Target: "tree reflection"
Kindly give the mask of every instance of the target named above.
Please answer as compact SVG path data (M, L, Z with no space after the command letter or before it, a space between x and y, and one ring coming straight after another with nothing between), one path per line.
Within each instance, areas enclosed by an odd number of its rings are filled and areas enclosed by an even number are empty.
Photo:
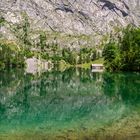
M134 103L139 102L140 98L140 73L114 73L116 74L112 73L105 73L104 72L103 77L104 82L103 80L104 85L103 83L104 94L110 97L116 97L121 99L127 103L129 103L130 102L136 104Z
M27 122L30 121L30 123L51 122L56 125L59 121L62 126L64 122L75 122L88 123L87 119L88 120L93 119L95 124L99 124L117 120L119 118L126 113L126 108L131 108L132 109L134 105L139 105L140 95L140 74L138 73L91 73L90 70L76 69L70 69L63 72L56 71L46 72L40 75L36 75L26 74L20 70L10 71L6 71L0 74L0 115L0 121L6 125L7 120L12 123L16 123L21 124L21 121L27 125L31 125Z

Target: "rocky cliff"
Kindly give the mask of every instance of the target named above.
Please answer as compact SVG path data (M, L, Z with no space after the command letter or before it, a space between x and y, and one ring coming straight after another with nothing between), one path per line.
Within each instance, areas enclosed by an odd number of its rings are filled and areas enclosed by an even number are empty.
M0 14L1 18L3 18L8 22L14 24L20 24L22 21L22 12L26 12L30 20L32 30L44 30L52 32L59 32L74 35L82 35L80 34L89 35L102 35L111 31L116 27L123 27L129 24L132 24L136 26L140 25L140 0L0 0ZM5 28L1 28L1 32L6 33L9 31Z

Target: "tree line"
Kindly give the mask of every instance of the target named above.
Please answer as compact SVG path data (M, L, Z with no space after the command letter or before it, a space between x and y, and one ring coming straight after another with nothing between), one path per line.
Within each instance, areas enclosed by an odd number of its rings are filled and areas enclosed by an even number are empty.
M104 46L103 55L105 62L104 64L107 70L110 71L140 71L140 29L139 27L135 27L131 25L130 25L123 29L123 30L121 35L118 35L117 39L111 38L109 42Z

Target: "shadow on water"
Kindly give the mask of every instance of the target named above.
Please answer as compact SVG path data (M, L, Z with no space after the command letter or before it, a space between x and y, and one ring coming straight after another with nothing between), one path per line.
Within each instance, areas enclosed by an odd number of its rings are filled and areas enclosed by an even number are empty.
M69 69L63 72L53 71L34 75L26 73L22 70L5 71L0 73L0 138L3 139L58 139L81 139L123 139L125 138L130 139L135 139L139 138L140 126L140 73L93 73L89 70L77 69Z

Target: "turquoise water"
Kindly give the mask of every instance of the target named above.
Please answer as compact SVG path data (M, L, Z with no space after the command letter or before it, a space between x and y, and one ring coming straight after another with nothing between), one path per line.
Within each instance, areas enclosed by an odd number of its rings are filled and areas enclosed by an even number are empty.
M56 71L46 72L41 74L31 75L33 74L28 74L21 70L5 71L0 73L0 139L13 139L17 138L30 139L69 139L89 139L93 139L94 136L111 136L118 135L121 137L127 136L133 138L140 138L140 102L140 73L93 73L89 70L75 69L70 69L63 72Z

